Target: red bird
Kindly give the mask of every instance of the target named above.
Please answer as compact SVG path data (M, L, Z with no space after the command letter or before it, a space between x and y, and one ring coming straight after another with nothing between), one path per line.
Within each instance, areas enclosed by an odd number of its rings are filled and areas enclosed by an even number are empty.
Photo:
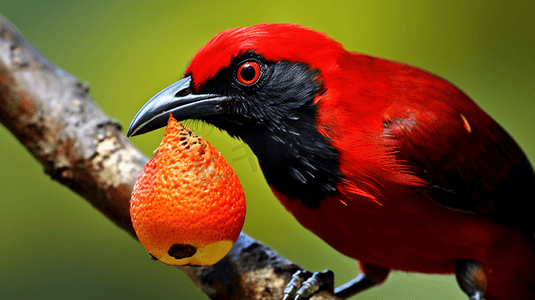
M385 280L390 270L427 273L456 273L460 285L470 299L535 299L535 220L533 208L535 176L529 161L510 135L457 87L437 76L412 66L345 50L342 45L321 33L296 25L263 24L250 27L231 29L218 34L195 54L182 79L157 94L138 112L128 131L128 137L165 126L170 112L176 119L196 119L212 124L247 143L258 158L263 172L274 193L287 210L303 225L343 254L359 260L363 274L335 291L342 299ZM308 285L296 293L296 286L309 272L295 274L284 299L305 297ZM331 279L328 271L313 278Z

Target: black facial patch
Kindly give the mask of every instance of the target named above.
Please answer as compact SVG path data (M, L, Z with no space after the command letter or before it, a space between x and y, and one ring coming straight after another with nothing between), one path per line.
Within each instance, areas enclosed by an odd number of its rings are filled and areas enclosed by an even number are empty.
M200 119L227 131L231 136L238 137L248 144L258 158L267 181L271 185L278 191L290 197L299 199L308 207L317 208L326 195L336 193L336 185L342 176L339 171L338 152L317 129L317 106L312 102L322 87L319 77L319 72L302 63L296 63L287 61L269 62L254 52L247 52L241 56L235 58L229 67L222 70L212 78L200 86L198 93L208 93L230 96L232 100L221 104L222 114L204 117ZM253 59L261 64L262 73L255 86L245 86L236 81L236 68L245 61Z

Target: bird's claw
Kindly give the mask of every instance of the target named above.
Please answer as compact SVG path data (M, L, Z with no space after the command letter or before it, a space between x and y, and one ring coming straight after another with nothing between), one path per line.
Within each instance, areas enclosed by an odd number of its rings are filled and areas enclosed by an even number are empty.
M283 292L283 300L299 300L307 298L311 296L321 289L325 289L334 292L334 273L329 270L325 270L322 272L316 272L312 274L311 272L304 270L300 270L293 274L290 281Z
M301 286L304 280L312 276L312 273L308 271L304 270L299 270L292 275L292 279L290 281L287 285L283 292L283 300L289 300L294 299L297 292Z

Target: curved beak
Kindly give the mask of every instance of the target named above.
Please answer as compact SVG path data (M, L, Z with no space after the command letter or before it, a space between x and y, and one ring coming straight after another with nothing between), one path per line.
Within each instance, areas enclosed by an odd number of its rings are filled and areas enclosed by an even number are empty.
M218 114L221 112L220 103L230 100L230 97L223 96L215 94L192 94L190 89L192 77L188 76L162 90L148 101L139 111L133 119L127 131L127 137L138 135L166 126L170 113L178 121L202 116Z

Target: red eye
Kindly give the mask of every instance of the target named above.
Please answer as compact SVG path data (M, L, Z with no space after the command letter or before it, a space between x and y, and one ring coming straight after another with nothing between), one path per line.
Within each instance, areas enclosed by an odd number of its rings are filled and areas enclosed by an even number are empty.
M250 85L254 83L259 79L261 71L261 69L257 62L253 61L249 61L244 63L237 69L237 73L236 75L239 82L245 85Z

